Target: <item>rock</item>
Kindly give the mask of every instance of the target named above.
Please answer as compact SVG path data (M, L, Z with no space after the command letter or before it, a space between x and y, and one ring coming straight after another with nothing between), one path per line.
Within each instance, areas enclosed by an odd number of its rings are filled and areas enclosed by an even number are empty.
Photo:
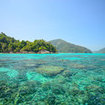
M62 72L63 70L64 72L64 68L57 66L42 66L38 68L37 68L36 72L40 73L47 76L54 76Z
M41 50L37 53L40 54L47 54L52 53L46 50Z
M69 66L76 69L82 69L86 68L86 66L81 64L73 63L74 64L70 64Z
M70 70L66 70L61 74L65 77L68 77L72 76L72 72L71 74Z

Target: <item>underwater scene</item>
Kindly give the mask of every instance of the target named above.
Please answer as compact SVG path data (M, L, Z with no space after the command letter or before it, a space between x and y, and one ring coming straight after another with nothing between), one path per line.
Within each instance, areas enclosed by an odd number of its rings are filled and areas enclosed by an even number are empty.
M78 53L74 54L70 53L66 54L62 53L63 54L0 54L0 105L105 105L105 54L86 54Z

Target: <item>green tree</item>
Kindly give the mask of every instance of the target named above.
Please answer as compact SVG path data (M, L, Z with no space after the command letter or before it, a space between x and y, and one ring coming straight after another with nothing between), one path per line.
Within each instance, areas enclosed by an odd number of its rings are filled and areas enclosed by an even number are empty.
M20 52L25 52L23 51L31 52L31 51L36 53L41 50L46 50L52 52L56 52L56 48L54 46L47 42L42 39L40 40L34 40L34 42L27 41L21 40L23 41L15 40L15 39L8 36L3 33L1 33L0 36L0 52L15 52L13 53Z

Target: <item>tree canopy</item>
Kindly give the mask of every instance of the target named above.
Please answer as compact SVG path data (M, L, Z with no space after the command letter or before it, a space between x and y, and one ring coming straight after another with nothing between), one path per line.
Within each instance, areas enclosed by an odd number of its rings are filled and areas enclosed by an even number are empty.
M8 36L4 33L2 33L4 32L0 33L0 52L4 53L8 53L13 52L13 53L20 52L32 52L37 53L42 50L44 50L55 53L56 52L56 48L50 43L45 41L46 40L41 39L43 40L34 40L33 42L27 41L23 41L25 40L20 41Z

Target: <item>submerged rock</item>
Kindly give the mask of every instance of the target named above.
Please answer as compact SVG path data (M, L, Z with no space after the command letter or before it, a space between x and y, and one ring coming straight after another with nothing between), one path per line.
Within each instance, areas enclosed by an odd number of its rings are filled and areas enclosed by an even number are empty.
M71 64L69 65L73 68L79 69L83 69L86 68L85 65L74 63L75 64Z
M38 68L37 68L36 72L40 73L44 75L50 76L54 76L62 72L63 70L64 72L64 68L57 66L42 66Z
M61 74L65 77L69 77L72 76L72 72L69 71L71 70L66 70Z

